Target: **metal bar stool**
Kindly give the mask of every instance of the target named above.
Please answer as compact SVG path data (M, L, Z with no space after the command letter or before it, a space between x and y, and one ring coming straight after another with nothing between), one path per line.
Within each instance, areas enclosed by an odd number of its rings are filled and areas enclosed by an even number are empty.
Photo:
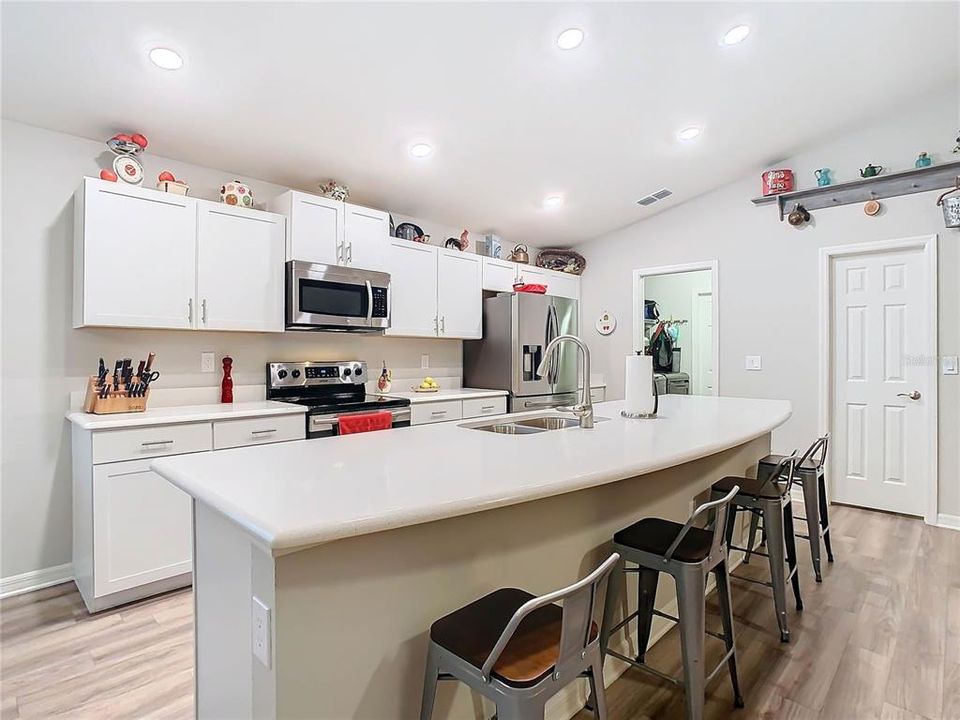
M806 452L797 466L794 482L800 484L803 489L805 517L796 518L807 523L807 535L798 534L799 537L809 540L811 555L817 583L822 582L820 540L822 535L829 563L834 561L830 539L829 524L825 483L825 463L829 442L829 433L816 440ZM765 477L774 470L782 455L768 455L758 462L758 477ZM759 518L755 513L751 520L749 548L755 547ZM744 562L749 562L749 549Z
M771 579L767 582L739 575L733 577L772 588L777 619L782 642L789 642L789 632L786 614L786 581L792 581L797 610L803 610L797 567L791 492L798 457L795 453L781 459L767 477L755 478L729 476L722 479L712 486L712 496L716 498L730 492L731 487L739 488L729 508L729 517L726 528L728 550L747 550L732 544L732 539L737 512L744 511L762 515L767 541L767 553L753 552L768 557ZM790 571L785 573L785 561Z
M567 587L539 597L518 589L499 589L434 622L431 627L420 718L431 719L438 680L458 680L495 702L498 720L543 720L546 701L575 679L585 676L590 682L591 696L597 698L597 715L600 720L607 718L598 627L593 618L597 607L603 602L609 573L620 559L615 552L585 578Z
M733 621L728 576L726 542L729 504L740 489L734 486L724 497L701 505L694 511L683 525L659 518L644 519L614 534L614 549L622 558L611 578L601 632L601 646L605 655L610 655L674 684L685 687L687 716L691 720L700 720L703 715L705 687L726 663L730 673L736 708L744 706L738 683ZM679 624L684 680L671 677L645 664L645 657L654 614ZM705 590L707 574L715 573L722 616L723 634L707 631L705 625ZM676 582L679 617L674 617L655 609L654 602L660 572L671 574ZM625 573L638 574L639 609L613 626L613 617L623 590ZM638 618L638 656L631 659L609 648L610 635L625 627L634 617ZM705 633L725 641L726 652L716 667L707 675L704 668L704 639ZM712 528L705 529L693 526L696 519L712 509ZM626 568L625 562L635 563L638 568Z

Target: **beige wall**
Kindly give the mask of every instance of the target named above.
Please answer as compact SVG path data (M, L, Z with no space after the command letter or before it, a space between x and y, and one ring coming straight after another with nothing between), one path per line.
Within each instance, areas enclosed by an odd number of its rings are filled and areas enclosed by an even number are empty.
M39 129L6 120L2 122L2 380L0 514L0 578L68 563L71 556L70 436L64 419L70 391L83 389L85 376L95 370L98 357L142 357L151 350L158 352L159 388L217 385L221 375L199 373L201 351L233 355L237 384L263 384L264 365L268 360L361 359L378 368L383 359L395 369L419 373L422 352L430 355L431 375L461 375L461 342L450 340L424 340L303 333L276 334L71 328L73 213L72 195L84 175L97 175L101 166L97 158L105 152L103 143ZM234 171L220 171L156 157L148 152L144 159L148 188L160 170L167 169L190 183L192 196L216 199L221 182L238 176ZM243 177L251 186L259 204L286 188ZM118 266L118 272L149 272L152 259L142 255L140 265Z
M719 388L722 395L790 399L794 408L793 418L773 436L775 448L805 447L817 431L818 254L820 247L933 234L939 235L939 350L942 355L960 355L960 230L945 230L940 209L935 206L936 192L884 200L881 215L868 218L859 204L815 211L813 223L799 230L779 221L774 206L754 207L749 200L759 194L761 168L751 175L577 248L587 258L588 268L583 277L581 310L596 372L605 374L609 400L623 395L623 357L631 351L632 269L716 259L720 269L715 301L719 303ZM919 151L929 151L938 163L960 159L950 153L960 120L960 96L956 87L846 134L772 164L794 169L801 187L812 185L814 168L833 167L838 182L855 178L859 168L871 162L895 169L909 169ZM940 444L940 514L960 514L960 376L939 376ZM615 334L603 338L593 331L592 319L605 309L616 313L619 322ZM762 355L762 372L744 371L744 355Z

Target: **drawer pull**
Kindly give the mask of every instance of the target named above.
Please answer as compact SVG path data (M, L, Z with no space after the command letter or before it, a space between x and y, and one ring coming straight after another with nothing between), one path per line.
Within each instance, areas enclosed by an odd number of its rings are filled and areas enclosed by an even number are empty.
M277 432L277 429L272 429L255 430L250 433L253 435L263 435L275 433Z
M159 440L157 441L150 441L141 443L143 447L148 447L166 445L172 444L175 442L172 440Z
M486 411L495 409L495 405L486 405L481 407L481 410Z
M433 411L432 413L431 411L431 416L442 416L447 414L447 411Z

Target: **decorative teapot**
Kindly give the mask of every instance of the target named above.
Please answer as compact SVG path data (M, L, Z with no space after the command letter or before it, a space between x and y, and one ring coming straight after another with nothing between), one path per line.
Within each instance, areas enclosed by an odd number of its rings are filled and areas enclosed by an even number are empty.
M510 256L510 260L518 263L529 264L529 254L528 247L523 244L518 244L513 250Z
M859 171L862 178L869 178L877 176L883 171L883 166L879 166L870 164Z
M831 184L830 169L828 168L822 168L814 171L818 186L828 186Z

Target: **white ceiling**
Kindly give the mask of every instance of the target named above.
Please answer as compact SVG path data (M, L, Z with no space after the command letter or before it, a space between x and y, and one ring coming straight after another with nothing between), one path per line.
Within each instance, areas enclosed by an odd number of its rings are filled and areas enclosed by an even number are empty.
M958 80L958 4L910 2L843 3L435 4L135 3L2 3L2 97L4 117L100 140L120 130L142 131L150 140L149 152L302 188L333 176L350 185L355 199L409 215L500 233L506 240L548 245L582 241L635 221L779 159L836 130L853 127L879 111ZM186 58L182 71L165 72L148 63L147 50L159 45L175 48ZM585 29L587 38L578 50L560 51L554 43L558 32L573 25ZM753 29L742 45L721 48L718 37L741 21ZM646 210L634 201L665 186L676 195ZM433 144L436 153L426 161L411 160L406 149L416 140ZM702 138L679 144L675 132L694 123L705 126ZM562 208L548 211L539 205L545 196L559 193L566 197Z

